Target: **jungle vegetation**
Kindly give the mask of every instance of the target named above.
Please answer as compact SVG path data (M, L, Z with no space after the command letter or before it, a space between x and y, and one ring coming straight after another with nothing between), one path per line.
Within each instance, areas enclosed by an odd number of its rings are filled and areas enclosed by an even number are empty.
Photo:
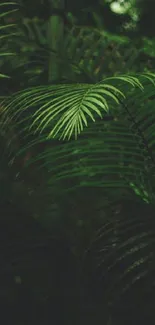
M74 2L70 0L41 0L37 1L19 0L0 3L0 184L1 227L0 236L1 259L0 302L3 324L37 324L99 324L114 325L155 324L154 308L155 302L154 284L155 262L155 129L155 61L154 2L139 0L114 1L110 0L89 0Z

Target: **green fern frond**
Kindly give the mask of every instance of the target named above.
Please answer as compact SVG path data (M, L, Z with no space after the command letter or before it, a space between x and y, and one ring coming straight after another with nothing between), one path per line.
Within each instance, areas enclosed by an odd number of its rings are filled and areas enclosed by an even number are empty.
M141 69L138 65L138 58L140 55L141 51L132 44L130 42L128 38L123 39L108 33L102 29L98 29L78 26L74 26L72 29L67 32L64 43L64 48L67 57L74 61L78 67L78 71L84 72L87 77L91 80L93 79L96 82L102 80L105 76L112 74L116 75L122 73L126 73L129 71L140 71Z
M92 271L89 278L92 283L90 286L95 287L96 286L101 293L103 289L102 297L113 304L121 301L130 295L130 290L133 290L132 299L137 299L136 293L137 287L138 289L137 294L141 294L145 296L147 291L151 291L152 289L154 266L154 253L153 253L155 245L154 232L154 220L153 205L152 207L146 204L139 203L135 201L124 202L122 201L122 208L119 214L104 224L96 234L85 254L84 261L84 268L86 267L92 266ZM143 281L143 286L141 286L141 281Z
M4 131L7 119L13 122L19 130L21 137L26 138L28 134L40 142L40 136L45 140L51 141L51 147L37 157L41 168L44 167L50 174L48 182L51 187L59 184L63 190L70 190L76 187L91 186L102 187L108 189L115 188L119 189L124 188L131 189L139 194L143 200L147 199L150 203L154 199L153 194L154 171L155 167L153 155L153 125L148 124L148 129L145 127L144 133L142 120L148 113L148 107L151 107L150 114L150 119L153 118L153 112L154 102L148 98L154 93L154 74L124 76L107 78L96 84L80 84L54 85L29 89L19 92L11 97L8 101L3 104L4 108L3 113L3 127ZM62 139L59 146L52 148L52 140L55 136L56 139ZM106 122L106 117L113 115L112 121ZM71 180L72 185L66 186L67 180ZM78 135L80 136L76 142L73 138L77 139ZM137 120L138 113L140 118ZM71 141L66 142L67 138Z
M5 57L11 56L15 56L15 52L14 54L13 52L8 50L8 47L6 50L4 43L2 46L1 42L4 41L8 41L6 40L10 38L10 36L13 37L14 35L12 32L13 27L17 26L15 25L17 24L9 24L3 23L2 19L17 11L18 11L18 9L14 9L10 10L9 8L7 11L7 7L12 6L10 7L17 6L17 3L15 2L4 2L0 4L0 8L3 9L4 6L4 12L1 12L0 15L0 31L1 33L0 38L0 42L1 50L0 57L2 57L7 56ZM10 77L4 74L0 73L0 78L10 78ZM11 29L11 34L10 32Z
M137 87L143 90L143 85L137 77L131 76L119 76L121 77L106 78L101 82L94 85L88 84L81 84L53 85L46 87L41 87L29 89L18 93L13 96L10 104L6 106L5 110L7 114L11 114L12 118L15 118L30 108L37 107L36 112L30 115L30 129L34 128L35 132L46 133L46 129L49 129L51 124L51 129L48 135L49 138L54 137L59 133L61 138L65 139L66 138L70 139L74 133L76 138L79 133L83 130L84 125L88 125L89 119L95 122L95 117L97 114L101 118L111 110L112 114L115 111L114 106L119 104L127 94L124 94L123 87L126 89L128 83L133 87L131 88ZM122 85L122 90L115 86L118 82ZM150 77L148 73L146 78L153 78L153 73ZM54 126L52 126L55 120L57 120ZM113 86L113 80L115 84Z

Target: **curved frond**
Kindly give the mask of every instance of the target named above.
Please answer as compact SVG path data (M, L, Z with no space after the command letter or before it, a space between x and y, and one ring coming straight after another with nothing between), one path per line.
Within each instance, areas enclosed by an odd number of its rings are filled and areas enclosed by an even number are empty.
M137 48L127 37L119 36L108 33L102 28L102 29L87 27L75 26L67 32L64 42L64 49L67 53L67 55L72 61L76 63L77 69L73 72L78 73L83 71L85 75L90 80L97 81L101 80L106 76L112 74L116 75L122 73L126 73L129 71L141 71L140 62L138 59L142 51Z
M116 106L127 96L130 91L129 85L134 89L137 87L143 90L143 85L136 76L121 76L113 78L107 78L96 84L72 84L54 85L29 89L18 93L13 96L9 104L4 106L7 115L9 114L14 120L27 111L27 116L29 116L29 121L30 129L33 128L34 132L45 133L50 129L48 132L48 138L54 137L60 134L60 138L66 138L70 139L74 133L76 139L78 134L80 134L84 127L88 125L89 120L95 121L96 116L104 117L107 113L116 111L115 105ZM149 77L153 80L153 74ZM31 106L31 112L29 112Z
M154 278L154 274L155 270L154 265L154 252L155 244L154 229L155 225L154 214L154 207L137 201L132 201L122 201L121 212L105 222L104 224L96 234L90 245L89 249L85 253L83 264L83 270L87 272L89 286L98 292L106 302L118 305L120 304L121 308L125 307L130 308L130 305L136 305L139 299L146 300L149 298L149 294L154 291L154 287L155 283Z
M0 11L1 9L0 16L0 33L1 31L0 40L0 44L1 50L0 57L16 56L15 55L15 53L10 51L7 45L6 44L8 39L13 37L14 35L12 31L13 27L17 26L16 25L16 24L9 23L9 24L4 23L3 20L4 18L9 17L9 15L19 10L15 8L11 10L7 8L17 6L17 3L15 2L4 2L0 4ZM0 73L0 78L10 78L7 75ZM11 29L11 33L10 31Z
M155 165L153 159L154 153L151 152L149 142L151 138L153 151L153 125L149 126L145 132L137 127L137 114L142 117L148 114L148 107L154 103L149 99L154 92L154 74L146 74L137 76L121 76L113 78L107 78L101 82L94 85L90 84L80 84L54 85L29 89L23 91L11 96L7 103L4 100L3 125L2 130L5 129L7 118L15 124L20 133L20 138L32 138L27 142L27 146L33 145L33 142L39 143L41 139L49 143L44 151L35 158L38 162L39 168L44 167L48 173L48 180L50 187L55 186L59 186L63 189L68 190L78 187L88 186L108 188L127 189L131 189L145 201L151 203L154 199L153 191L154 185L154 169ZM53 147L52 142L54 137L61 140L59 145ZM76 137L82 132L81 136L75 142L73 135ZM107 116L113 116L112 120L106 121ZM153 118L153 104L151 111L150 119ZM70 138L69 142L63 141Z

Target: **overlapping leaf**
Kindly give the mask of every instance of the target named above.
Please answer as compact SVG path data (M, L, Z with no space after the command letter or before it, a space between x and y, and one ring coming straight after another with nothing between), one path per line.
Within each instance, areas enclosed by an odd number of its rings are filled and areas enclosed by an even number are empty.
M93 270L89 273L91 280L90 286L98 288L98 289L103 299L106 299L112 303L120 303L122 307L124 299L128 299L128 304L136 303L136 299L141 299L142 294L142 300L146 298L147 293L154 291L154 274L155 268L153 251L155 246L154 235L154 218L153 205L152 207L137 201L128 201L123 203L122 199L122 211L106 222L103 226L97 233L85 255L84 260L84 268L87 273L91 264ZM130 293L132 289L132 296ZM104 287L104 293L102 291Z
M5 51L5 47L4 43L6 43L7 39L13 36L13 32L10 36L10 28L12 28L16 25L11 23L7 24L1 24L1 20L5 17L7 17L11 14L17 11L19 9L13 9L11 10L7 8L10 6L13 8L13 7L17 6L17 3L15 2L4 2L0 4L0 8L4 8L5 9L3 13L2 11L0 14L0 31L1 33L0 38L0 42L1 50L0 57L4 57L4 56L8 57L9 56L14 56L15 54L14 52L8 51L10 50ZM2 74L0 74L0 78L9 78L9 76Z
M23 138L31 134L36 138L41 136L45 139L51 140L55 137L61 139L70 139L69 142L60 142L60 146L53 148L51 144L45 152L36 158L40 164L40 168L45 165L51 176L49 179L50 186L58 183L65 187L65 181L72 178L72 186L85 186L114 187L118 188L125 187L132 187L133 191L142 195L144 200L148 200L148 193L151 195L152 188L149 182L149 174L150 168L154 168L154 165L150 164L149 138L147 134L153 134L153 129L144 133L136 128L136 117L140 112L140 107L142 107L142 118L147 114L148 108L153 102L149 98L154 92L154 74L146 74L138 76L121 76L113 78L107 78L101 82L96 84L79 84L57 85L28 89L14 95L5 106L3 117L3 126L5 129L5 122L8 117L17 124ZM103 120L111 114L114 118L110 123ZM135 106L131 105L131 101L135 99ZM153 107L152 105L151 115L153 119ZM79 134L80 136L76 142L73 137L77 138ZM144 99L147 104L144 109Z

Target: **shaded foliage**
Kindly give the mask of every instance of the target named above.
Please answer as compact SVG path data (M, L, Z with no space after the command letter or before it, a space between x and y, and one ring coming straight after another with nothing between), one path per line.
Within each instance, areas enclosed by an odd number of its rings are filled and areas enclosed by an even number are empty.
M10 316L18 323L36 323L82 324L107 323L108 317L112 325L121 324L154 323L153 307L154 295L154 156L154 74L148 71L148 67L142 67L149 57L140 52L139 45L141 41L132 47L129 38L110 34L101 29L75 26L70 30L66 25L64 43L64 66L61 83L47 85L46 79L49 67L46 61L51 54L45 34L44 20L33 15L26 6L15 19L18 26L13 26L14 37L1 45L5 54L11 48L18 55L12 60L1 60L1 69L10 72L13 78L9 97L1 103L1 170L0 180L1 192L1 276L4 280L2 293L0 297L4 312L9 308L8 323ZM110 12L108 4L104 9L108 18L111 16L117 30L117 22L121 23L121 29L129 15L119 16ZM128 75L128 71L138 71L148 72L139 75ZM81 10L85 4L78 2L74 10ZM105 18L104 23L112 29L112 24ZM40 85L32 88L24 88L28 85ZM4 87L8 95L8 82ZM112 73L115 77L104 77ZM83 258L83 252L87 246L86 253ZM32 68L35 61L36 71ZM131 202L124 201L130 197ZM22 87L23 91L15 92ZM17 88L13 86L17 80ZM94 232L99 228L94 238ZM23 81L23 70L25 77Z

